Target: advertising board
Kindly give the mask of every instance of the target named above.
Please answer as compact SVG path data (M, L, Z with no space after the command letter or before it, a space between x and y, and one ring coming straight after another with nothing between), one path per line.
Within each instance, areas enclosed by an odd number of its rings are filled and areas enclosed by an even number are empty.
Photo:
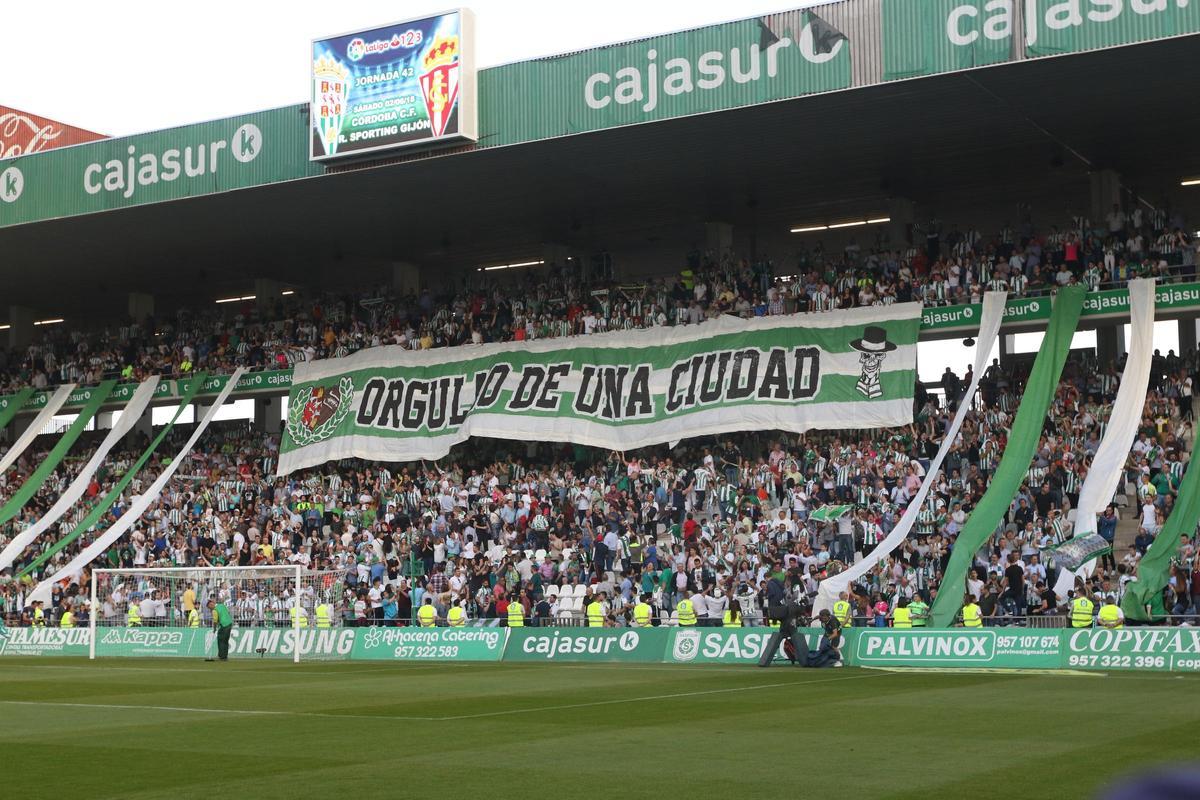
M471 13L463 9L313 41L311 54L310 159L325 160L447 140L476 139L476 102Z

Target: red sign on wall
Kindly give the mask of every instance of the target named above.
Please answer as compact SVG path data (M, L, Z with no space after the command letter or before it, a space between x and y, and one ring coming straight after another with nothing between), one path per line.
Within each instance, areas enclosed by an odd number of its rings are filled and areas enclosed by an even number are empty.
M107 138L106 136L15 109L0 105L0 158L7 158Z

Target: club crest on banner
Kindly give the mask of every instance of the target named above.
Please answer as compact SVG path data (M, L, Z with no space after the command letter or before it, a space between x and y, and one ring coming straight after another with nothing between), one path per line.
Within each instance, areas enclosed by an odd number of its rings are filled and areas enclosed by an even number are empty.
M331 437L352 408L354 391L352 378L345 376L338 383L331 385L319 385L309 388L304 402L297 402L289 408L288 421L288 433L298 447L322 441Z

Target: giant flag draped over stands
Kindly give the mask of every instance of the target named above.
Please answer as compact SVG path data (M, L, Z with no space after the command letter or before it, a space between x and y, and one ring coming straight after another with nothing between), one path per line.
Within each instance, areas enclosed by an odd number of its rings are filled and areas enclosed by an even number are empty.
M973 406L974 398L991 354L991 343L996 341L1004 315L1007 292L989 292L984 295L983 310L978 337L979 342L972 370L972 378L949 427L945 432L941 446L930 464L920 487L893 530L865 557L843 571L822 581L818 588L818 595L814 600L812 611L831 610L841 593L847 590L849 586L872 570L876 565L904 542L915 523L922 507L939 478L942 464L954 443L969 411Z
M167 483L185 461L245 372L245 368L238 367L194 428L189 439L169 463L165 465L155 480L108 529L103 532L87 547L51 576L42 581L29 595L30 600L50 601L53 583L76 576L139 521L153 503L158 501ZM190 395L184 399L172 420L172 426L191 400ZM203 384L207 374L200 373L192 385L197 387ZM140 469L141 461L130 470ZM158 445L159 437L151 447Z
M1080 539L1097 531L1096 518L1112 500L1120 481L1124 478L1126 463L1142 417L1154 354L1153 335L1155 312L1155 289L1153 280L1138 279L1129 282L1131 332L1129 348L1117 395L1101 442L1092 461L1078 497L1074 535ZM1089 578L1094 568L1094 561L1088 560L1074 571L1061 568L1054 587L1058 599L1063 600L1074 586L1076 577ZM1075 542L1076 546L1083 545L1086 553L1093 553L1102 542L1092 540L1090 548L1086 542Z
M67 401L76 384L66 384L59 387L49 398L40 412L0 459L0 475L15 463L20 456L48 424ZM16 407L13 411L14 416L20 407ZM18 405L15 401L10 408ZM22 400L21 405L26 401Z
M100 383L76 418L58 440L55 445L41 461L31 474L0 510L0 524L13 519L49 478L91 421L116 384L116 380L108 380Z
M30 574L99 523L112 509L118 500L148 462L169 434L180 417L192 401L199 388L207 378L207 372L197 373L186 390L170 422L162 428L139 457L105 495L96 500L82 520L72 530L39 555L31 562L22 566L19 576ZM241 371L236 374L240 377Z
M62 493L52 507L33 524L16 535L0 553L0 571L8 568L22 553L26 547L71 509L77 500L83 496L92 478L104 463L109 452L132 429L144 412L152 399L158 384L159 376L155 375L140 384L130 401L124 408L120 417L70 485Z
M278 469L280 474L350 456L391 462L439 458L470 436L564 442L623 450L690 437L742 431L889 427L911 423L921 304L907 303L826 313L743 319L726 316L694 326L599 334L582 341L542 340L416 352L398 347L372 348L347 358L304 363L296 366Z
M1194 534L1200 521L1200 469L1193 466L1196 457L1194 453L1179 489L1177 503L1146 553L1138 563L1136 580L1129 583L1121 600L1121 608L1127 619L1144 622L1151 621L1158 615L1147 612L1147 608L1153 606L1156 598L1160 597L1169 580L1172 561L1178 552L1182 534Z
M1026 475L1040 437L1046 414L1054 397L1082 309L1086 288L1082 286L1063 287L1055 295L1052 314L1041 349L1033 366L1002 457L989 487L973 511L956 540L936 598L930 610L931 620L936 627L947 627L952 623L962 605L964 583L976 552L997 529Z

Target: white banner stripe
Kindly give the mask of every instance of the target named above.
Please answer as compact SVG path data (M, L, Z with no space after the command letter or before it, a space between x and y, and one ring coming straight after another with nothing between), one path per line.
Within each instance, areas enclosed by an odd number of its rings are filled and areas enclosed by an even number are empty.
M69 487L61 494L57 502L34 524L14 537L0 554L0 571L8 568L27 546L67 512L86 490L91 479L111 450L134 426L154 396L160 376L156 375L140 383L130 401L122 411L120 418Z
M245 368L238 368L230 378L180 451L145 492L132 503L129 509L107 530L65 566L39 584L30 594L27 603L37 599L49 602L52 586L56 582L75 575L99 556L137 522L153 503L157 501L163 489L195 445L245 372Z
M0 460L0 475L7 471L49 423L66 402L76 387L73 383L60 386L50 398L46 405L29 426Z
M974 398L981 378L986 368L991 349L990 345L998 335L1007 299L1007 292L988 292L984 294L983 309L971 381L938 451L931 463L917 494L911 501L895 527L874 549L855 565L851 565L844 571L821 582L813 606L814 613L831 609L841 593L852 583L875 567L878 561L902 544L912 527L941 470L942 463L956 439Z
M1096 518L1111 501L1124 474L1124 467L1141 421L1153 358L1153 332L1155 316L1155 283L1153 279L1139 279L1129 281L1129 295L1131 336L1127 359L1104 437L1098 448L1080 491L1073 534L1079 536L1096 532ZM1056 595L1061 601L1074 586L1076 577L1088 578L1095 570L1095 559L1082 565L1074 573L1061 569L1054 587Z

